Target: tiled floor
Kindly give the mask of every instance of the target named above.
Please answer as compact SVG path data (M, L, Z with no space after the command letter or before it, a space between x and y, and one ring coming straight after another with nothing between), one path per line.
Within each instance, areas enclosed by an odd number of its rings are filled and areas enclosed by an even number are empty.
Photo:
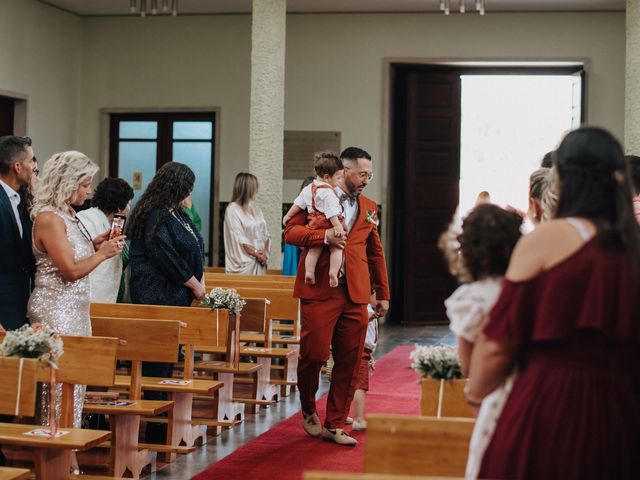
M270 408L252 416L248 416L243 424L209 440L208 444L166 466L154 474L150 475L146 479L160 479L187 480L255 438L299 410L299 405L296 392ZM415 327L392 325L381 325L380 329L378 346L375 355L378 358L400 345L448 343L453 345L454 339L447 326ZM322 396L328 389L328 384L323 378L318 395Z

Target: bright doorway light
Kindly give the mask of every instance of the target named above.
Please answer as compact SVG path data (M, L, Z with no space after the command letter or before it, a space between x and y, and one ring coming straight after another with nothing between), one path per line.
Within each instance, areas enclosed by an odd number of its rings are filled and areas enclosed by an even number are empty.
M580 116L581 81L578 75L461 75L461 127L460 188L459 211L462 216L473 207L480 192L487 191L491 194L491 202L501 206L510 205L523 211L527 211L529 175L540 166L541 159L545 153L555 148L565 133L579 126Z

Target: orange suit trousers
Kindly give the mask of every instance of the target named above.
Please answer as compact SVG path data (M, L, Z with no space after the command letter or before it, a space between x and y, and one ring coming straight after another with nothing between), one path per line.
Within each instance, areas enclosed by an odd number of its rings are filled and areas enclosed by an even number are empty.
M355 383L362 354L368 321L367 304L352 304L345 285L341 284L331 290L329 298L322 300L314 300L302 299L302 320L300 350L300 357L298 367L298 385L302 409L307 415L316 412L315 397L318 389L320 370L329 358L329 347L331 346L334 362L326 410L325 427L331 429L343 427L355 390Z

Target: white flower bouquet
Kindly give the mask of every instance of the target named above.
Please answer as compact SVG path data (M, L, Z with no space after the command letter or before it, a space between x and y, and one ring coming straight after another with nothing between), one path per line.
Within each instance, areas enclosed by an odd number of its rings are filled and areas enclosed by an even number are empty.
M206 294L201 301L201 305L206 306L212 309L228 309L231 314L235 315L239 314L246 303L244 299L240 296L236 290L230 289L218 288L213 289L210 293Z
M453 347L444 345L424 346L416 345L416 348L410 353L411 367L423 376L438 380L444 380L459 379L463 378L460 362L457 350Z
M59 335L46 326L40 325L33 327L29 325L24 325L20 328L12 331L7 331L4 339L0 346L0 351L3 356L8 357L33 358L46 362L57 368L56 361L64 353L63 348L63 343Z

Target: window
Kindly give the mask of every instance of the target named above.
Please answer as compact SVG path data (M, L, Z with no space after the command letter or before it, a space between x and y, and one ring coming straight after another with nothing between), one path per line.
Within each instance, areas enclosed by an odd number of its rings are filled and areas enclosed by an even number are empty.
M213 226L214 198L213 192L214 176L215 113L192 112L194 113L142 113L110 114L110 145L109 176L122 178L129 182L135 190L132 206L137 202L157 170L165 163L175 161L188 165L196 173L196 180L192 194L193 203L202 220L202 235L204 239L206 263L211 265L214 237L212 230Z

